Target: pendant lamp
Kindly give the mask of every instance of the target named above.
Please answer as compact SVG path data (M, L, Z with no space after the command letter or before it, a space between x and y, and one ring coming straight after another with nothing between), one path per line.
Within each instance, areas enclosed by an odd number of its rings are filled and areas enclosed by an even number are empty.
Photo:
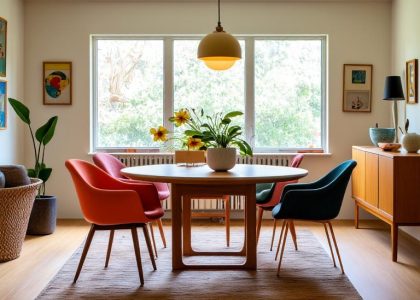
M239 42L230 34L224 31L220 19L220 0L218 0L218 21L216 31L209 34L202 39L198 47L197 57L205 63L208 68L219 71L226 70L232 67L237 60L241 59L241 48Z

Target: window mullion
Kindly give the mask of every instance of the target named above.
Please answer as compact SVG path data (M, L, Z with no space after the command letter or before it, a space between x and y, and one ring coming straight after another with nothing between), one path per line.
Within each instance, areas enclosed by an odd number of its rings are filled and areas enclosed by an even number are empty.
M169 131L173 132L174 128L173 124L167 120L173 115L174 107L174 83L173 60L174 60L173 53L173 38L164 38L164 67L164 81L163 79L164 84L163 115L163 124ZM172 140L168 142L168 146L171 147L173 146Z
M245 39L245 104L245 137L249 144L254 148L255 144L255 78L254 73L255 69L254 62L254 38L249 37Z

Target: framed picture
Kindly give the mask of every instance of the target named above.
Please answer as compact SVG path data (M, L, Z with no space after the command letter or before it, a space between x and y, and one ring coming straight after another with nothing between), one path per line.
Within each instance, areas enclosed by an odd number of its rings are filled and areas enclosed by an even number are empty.
M0 80L0 130L5 129L6 129L7 125L7 82L3 80Z
M369 64L344 64L343 73L343 112L371 112L372 84L372 79L373 65Z
M412 104L414 104L418 102L418 86L417 88L418 80L418 61L417 59L413 59L406 62L406 85L407 103Z
M72 62L43 62L43 105L71 105L72 101Z
M4 19L0 17L0 76L5 77L6 77L6 53L7 35L7 21Z

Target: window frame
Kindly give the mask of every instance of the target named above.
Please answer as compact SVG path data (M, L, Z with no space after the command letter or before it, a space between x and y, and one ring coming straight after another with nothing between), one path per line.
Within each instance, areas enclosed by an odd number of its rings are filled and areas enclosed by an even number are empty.
M244 40L245 44L244 89L245 127L245 138L254 150L254 153L284 153L311 150L322 152L328 152L327 117L327 84L328 80L327 75L327 59L328 39L327 35L235 35L236 39ZM255 40L319 40L321 43L321 148L285 148L261 147L255 148L255 59ZM163 40L163 125L171 131L174 129L173 124L167 120L173 115L174 105L174 67L173 52L175 40L199 40L204 36L200 35L106 35L94 34L90 36L91 63L90 74L90 146L91 152L129 152L126 150L135 150L135 152L160 152L160 148L156 147L138 147L134 148L120 147L98 147L97 144L98 109L97 105L98 87L97 83L98 77L98 40Z

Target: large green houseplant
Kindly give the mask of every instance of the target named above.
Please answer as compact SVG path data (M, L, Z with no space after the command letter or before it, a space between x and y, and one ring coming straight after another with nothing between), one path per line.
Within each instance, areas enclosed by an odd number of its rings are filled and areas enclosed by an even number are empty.
M50 177L52 172L52 168L48 167L45 162L45 154L46 146L52 139L54 135L56 126L58 120L57 116L52 117L43 125L37 129L34 134L30 117L30 110L20 101L9 97L9 102L12 107L20 119L26 124L27 124L31 135L34 159L34 168L28 168L28 176L41 179L43 183L36 198L29 222L28 229L28 234L50 234L55 230L56 222L56 197L46 195L46 183Z

